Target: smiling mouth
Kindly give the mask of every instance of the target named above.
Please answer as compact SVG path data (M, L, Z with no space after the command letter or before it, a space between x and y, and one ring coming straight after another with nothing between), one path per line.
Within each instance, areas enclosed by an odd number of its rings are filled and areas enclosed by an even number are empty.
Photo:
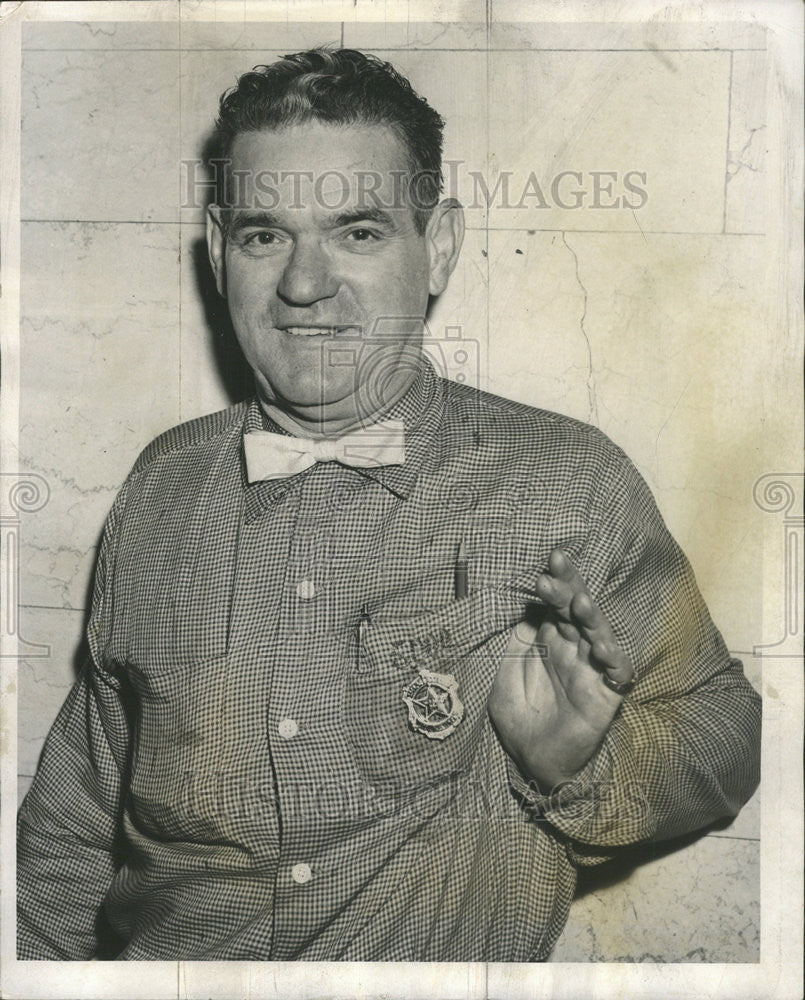
M305 337L331 337L347 331L351 331L356 328L352 326L289 326L281 328L282 332L286 333L292 336Z

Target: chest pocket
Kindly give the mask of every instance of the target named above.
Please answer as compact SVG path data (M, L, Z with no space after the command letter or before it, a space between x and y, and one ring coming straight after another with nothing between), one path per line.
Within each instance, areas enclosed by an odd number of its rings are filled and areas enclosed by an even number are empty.
M129 665L128 676L138 701L137 722L133 747L130 785L131 799L141 826L150 831L175 836L198 832L188 809L196 804L188 801L188 794L198 795L203 780L213 789L211 776L218 768L222 711L226 704L227 664L225 655L189 663L180 668L167 669L151 667L145 670Z
M400 620L375 619L363 629L362 642L355 641L346 678L344 711L347 736L358 767L368 781L409 794L469 770L486 720L486 701L508 639L508 629L522 617L522 607L502 599L497 591L486 589L427 614Z

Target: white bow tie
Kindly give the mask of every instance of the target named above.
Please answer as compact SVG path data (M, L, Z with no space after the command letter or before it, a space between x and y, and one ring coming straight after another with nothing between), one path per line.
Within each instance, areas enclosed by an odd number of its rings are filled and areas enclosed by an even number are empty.
M404 435L404 421L390 420L367 428L347 433L336 439L310 439L290 436L264 431L255 431L245 434L243 438L248 480L252 482L288 478L319 462L335 462L352 467L364 468L403 464L405 460Z

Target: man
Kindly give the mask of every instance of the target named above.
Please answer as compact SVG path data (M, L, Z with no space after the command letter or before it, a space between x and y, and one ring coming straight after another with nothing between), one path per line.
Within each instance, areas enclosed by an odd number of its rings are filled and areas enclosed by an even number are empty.
M255 399L167 432L144 450L112 508L100 550L88 637L92 657L55 723L19 821L19 956L25 958L522 961L546 958L566 920L579 865L605 860L626 844L679 834L736 812L758 784L759 700L710 621L684 557L668 534L646 487L623 453L594 428L445 381L420 356L428 300L445 289L461 248L461 206L439 198L441 119L390 66L356 52L314 50L245 75L222 100L218 124L225 172L207 224L211 264L257 386Z

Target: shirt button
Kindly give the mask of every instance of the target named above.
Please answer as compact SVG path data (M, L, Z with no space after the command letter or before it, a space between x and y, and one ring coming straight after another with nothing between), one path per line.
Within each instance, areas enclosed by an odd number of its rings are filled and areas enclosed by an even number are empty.
M312 872L310 866L304 863L299 863L294 865L291 871L292 879L298 884L305 884L311 880L312 876Z
M297 584L296 591L298 597L303 600L309 600L316 596L317 590L316 584L312 580L304 579Z
M299 730L298 723L293 718L287 718L280 721L278 728L279 735L285 739L292 739L297 735Z

